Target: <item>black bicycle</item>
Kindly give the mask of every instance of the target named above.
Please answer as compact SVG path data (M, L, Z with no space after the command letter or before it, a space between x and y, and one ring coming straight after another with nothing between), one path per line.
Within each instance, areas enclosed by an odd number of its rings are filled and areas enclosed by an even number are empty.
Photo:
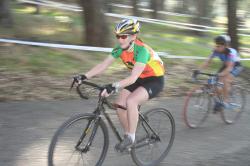
M82 89L86 89L86 86L93 88L98 91L98 103L93 113L78 114L70 118L59 127L52 139L48 153L48 165L51 166L85 165L90 166L101 166L105 159L109 145L109 136L108 129L102 118L106 119L118 141L122 141L122 138L106 111L104 106L113 109L121 108L125 110L127 109L119 105L110 103L106 98L100 95L104 87L98 85L87 81L82 81L82 83L77 85L76 89L81 98L88 99L88 97L84 94ZM164 108L154 108L143 113L139 110L139 120L136 135L136 140L134 145L126 151L130 153L133 160L138 166L156 166L166 157L172 146L175 135L175 122L170 112ZM74 78L71 88L76 81Z
M223 121L227 124L231 124L238 120L241 114L244 110L246 100L244 90L238 83L232 83L230 92L229 93L229 99L230 109L224 109L223 102L223 96L219 93L224 85L218 81L218 77L216 74L212 74L199 72L199 73L193 75L193 80L198 82L196 77L199 75L204 75L209 77L206 82L194 87L194 88L189 91L185 99L183 110L183 115L184 121L187 126L191 128L196 128L200 126L204 123L208 116L211 111L215 113L219 112Z

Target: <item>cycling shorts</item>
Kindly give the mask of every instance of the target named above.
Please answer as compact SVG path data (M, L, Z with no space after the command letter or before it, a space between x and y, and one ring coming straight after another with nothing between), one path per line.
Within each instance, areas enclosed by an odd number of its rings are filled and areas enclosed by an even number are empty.
M233 68L230 73L235 77L237 76L242 72L243 68L243 66L239 63L241 62L236 62ZM218 73L222 72L226 67L224 64L219 70Z
M164 86L164 76L158 76L160 77L155 77L139 78L137 79L136 82L124 88L131 92L133 92L135 90L139 87L144 87L148 93L149 97L149 99L150 99L154 97L162 91Z

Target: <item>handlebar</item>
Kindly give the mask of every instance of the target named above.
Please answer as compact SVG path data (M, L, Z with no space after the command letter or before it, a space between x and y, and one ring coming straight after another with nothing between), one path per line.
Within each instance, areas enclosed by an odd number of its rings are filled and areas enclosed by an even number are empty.
M197 80L197 76L200 75L204 75L209 76L209 79L207 81L208 84L216 84L218 81L218 74L213 74L209 73L201 72L197 70L194 70L192 76L192 81L195 82L201 82Z
M197 74L210 76L218 77L218 75L217 74L213 74L209 73L200 72Z
M101 96L101 92L105 89L105 86L101 86L91 82L87 81L81 81L79 82L74 76L72 83L70 87L70 91L73 88L76 83L77 83L76 90L80 97L84 99L89 99L89 97L88 97L82 93L81 88L80 90L80 86L84 84L85 85L87 85L99 90L99 98L104 101L102 102L105 103L109 108L114 109L120 108L121 109L126 110L127 108L115 103L110 103L106 98Z

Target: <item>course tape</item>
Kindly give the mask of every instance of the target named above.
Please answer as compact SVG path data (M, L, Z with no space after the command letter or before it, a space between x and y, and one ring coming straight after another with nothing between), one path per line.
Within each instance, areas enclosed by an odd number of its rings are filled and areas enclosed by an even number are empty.
M0 42L9 43L26 45L35 46L47 47L54 48L70 49L77 50L89 51L102 52L106 52L110 53L112 50L112 48L99 47L87 46L72 45L60 44L49 43L37 42L25 41L21 40L3 39L0 38ZM169 55L168 53L164 52L157 52L159 55L160 56L167 58L178 59L195 59L197 60L202 59L206 59L206 57L192 56L183 56ZM250 58L243 58L245 59L240 59L243 60L250 60Z

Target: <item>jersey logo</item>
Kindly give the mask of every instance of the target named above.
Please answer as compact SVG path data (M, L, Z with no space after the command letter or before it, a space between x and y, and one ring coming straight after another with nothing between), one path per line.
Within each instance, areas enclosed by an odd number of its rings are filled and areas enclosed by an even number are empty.
M151 88L150 87L148 92L150 96L151 94L152 96L152 92L153 93Z
M127 61L126 63L125 61L125 65L130 69L133 69L134 65L132 62Z

